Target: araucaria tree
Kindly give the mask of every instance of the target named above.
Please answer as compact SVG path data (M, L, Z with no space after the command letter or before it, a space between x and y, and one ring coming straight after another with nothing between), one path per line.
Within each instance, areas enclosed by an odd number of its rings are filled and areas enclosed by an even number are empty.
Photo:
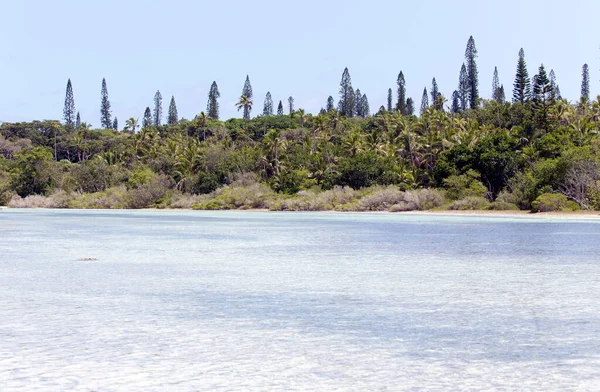
M441 93L439 92L439 88L435 78L435 76L432 81L432 88L431 92L432 104L435 110L442 110L443 108L443 102Z
M343 72L342 78L340 84L340 99L338 103L338 110L342 116L351 117L353 116L355 107L355 102L354 91L352 87L350 74L349 73L348 68L345 68Z
M270 92L267 92L265 97L263 111L263 115L266 116L272 116L273 114L273 104L272 97Z
M581 94L581 102L585 102L589 101L590 91L589 69L588 64L584 64L582 68L582 73Z
M556 100L561 100L560 93L558 85L556 81L556 77L555 73L553 69L552 68L549 74L549 78L552 91L551 98L553 101Z
M81 126L81 119L80 114L81 113L77 112L75 124L75 129L79 129Z
M458 91L456 90L455 90L452 95L452 101L451 112L456 113L458 113L460 110L460 95Z
M388 89L387 102L387 111L391 112L392 110L393 100L392 93L392 89L390 88Z
M148 107L145 108L142 124L142 128L147 128L151 126L152 126L153 123L151 109Z
M247 100L251 102L253 97L252 87L249 78L249 76L247 75L243 89L242 94L242 96L246 96ZM252 105L245 105L243 108L243 118L246 119L250 119L250 115L252 107Z
M294 99L291 95L289 98L288 96L288 106L289 114L295 113L294 112Z
M420 113L423 114L429 107L429 102L427 90L425 87L423 93L422 97Z
M208 117L217 120L219 119L219 105L218 100L220 97L220 93L216 81L213 81L209 91L208 97L207 110L206 112Z
M284 113L284 108L281 100L280 100L278 105L277 114L278 115L283 115Z
M172 98L170 102L167 121L168 125L174 126L173 125L178 125L178 113L174 96L172 96Z
M467 69L464 63L463 63L460 70L458 91L460 100L460 110L466 110L468 105L469 99L469 84L467 72Z
M329 96L327 100L326 109L327 112L331 111L335 109L334 100L332 96Z
M475 46L475 42L472 36L469 39L465 53L466 65L467 72L468 86L469 102L470 108L475 109L477 106L479 97L478 84L478 73L476 61L477 55L477 50Z
M354 114L359 117L362 116L361 112L362 98L362 94L358 88L355 92L355 105Z
M412 116L413 115L415 110L414 105L414 101L413 99L409 97L406 101L406 115Z
M161 92L157 90L154 97L154 104L153 121L153 125L156 127L160 126L162 121L162 97Z
M119 118L115 117L113 122L112 125L112 129L116 131L118 131L119 127L118 119Z
M111 129L113 125L111 119L111 105L109 100L106 81L103 77L102 83L101 94L101 126L106 129Z
M409 114L406 108L407 103L406 102L406 85L405 78L401 70L397 78L397 99L396 108L401 114L405 115Z
M495 67L493 76L492 89L492 99L501 104L504 103L504 91L503 86L500 85L499 77L497 67Z
M531 85L525 60L524 50L521 48L519 52L519 57L515 79L513 93L513 102L519 102L523 104L531 98Z
M71 127L74 125L75 119L75 107L74 98L71 81L72 80L68 79L66 90L65 103L64 102L63 116L64 122L66 126Z

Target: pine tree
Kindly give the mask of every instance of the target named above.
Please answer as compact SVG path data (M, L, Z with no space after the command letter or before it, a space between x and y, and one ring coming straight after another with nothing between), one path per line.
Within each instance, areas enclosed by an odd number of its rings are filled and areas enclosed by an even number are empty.
M119 130L118 119L119 118L115 117L113 122L112 125L112 129L116 131L118 131Z
M502 92L501 89L497 67L495 67L493 78L492 89L492 99L498 103L502 104L503 102L504 104L503 91Z
M460 71L458 91L460 100L460 107L462 111L466 110L468 105L469 99L469 85L466 65L463 63Z
M582 68L582 73L581 94L581 102L587 102L589 101L590 93L590 88L589 69L588 64L584 64Z
M560 90L558 83L555 88L553 90L555 95L555 99L558 100L562 100L562 98Z
M278 115L283 115L284 113L284 108L281 100L280 100L278 105L277 114Z
M145 111L144 112L143 120L142 124L142 128L147 128L153 125L152 115L151 111L149 107L146 107Z
M432 89L430 94L432 98L432 104L435 110L443 110L443 101L441 93L439 91L438 85L436 81L435 76L432 81Z
M477 55L477 50L475 46L475 42L472 36L469 39L465 53L467 73L468 84L469 88L468 91L470 108L475 109L478 104L479 95L478 84L478 73L476 61Z
M458 113L460 110L460 95L458 91L456 90L455 90L452 95L452 102L451 111L454 113Z
M370 108L367 95L365 94L363 94L361 100L361 116L364 117L368 117L370 114Z
M75 117L75 107L74 98L71 81L72 80L68 79L66 90L65 103L64 102L63 116L64 122L67 127L71 127L74 125Z
M513 93L513 102L519 102L523 104L528 101L531 97L531 86L527 68L525 58L524 50L521 48L519 52L519 57L515 79Z
M503 84L502 84L499 89L498 92L498 98L497 102L501 104L503 104L506 102L505 91Z
M552 89L550 80L547 75L543 63L539 68L538 74L534 76L533 83L533 98L535 102L540 103L545 103L551 99L552 93Z
M420 113L423 114L429 107L429 102L427 90L425 87L423 93L422 97Z
M106 81L103 77L102 83L101 96L101 126L106 129L110 129L112 127L111 114L111 105L109 100Z
M75 129L79 129L81 126L81 119L80 114L78 111L77 113L75 125Z
M248 98L250 101L253 97L252 87L249 78L249 76L247 75L242 92L242 96L244 96ZM250 119L251 107L246 105L243 109L243 118L246 119Z
M362 95L360 91L360 89L357 89L355 93L355 107L354 112L356 116L361 117L362 117Z
M388 89L387 104L387 111L391 112L392 110L393 100L392 93L392 89L390 88Z
M167 121L168 125L172 126L177 125L179 120L178 113L174 96L172 96L172 98L170 102Z
M401 70L397 78L397 101L396 108L400 113L404 115L408 114L406 106L407 105L406 100L406 85L405 78Z
M153 121L153 125L158 128L161 124L162 120L162 96L159 90L156 91L154 98L154 102Z
M340 84L340 99L338 103L338 110L342 116L351 117L353 116L355 107L355 102L354 91L351 84L351 78L347 67L343 72L342 78Z
M263 111L263 116L272 116L273 114L273 104L272 97L270 92L267 92L265 97Z
M290 114L294 113L294 99L291 95L289 98L288 96L288 106L289 114L292 115Z
M558 87L556 81L556 77L555 73L553 69L552 68L549 74L549 77L551 89L551 100L555 101L556 100L561 99L557 97Z
M335 109L335 107L334 100L332 96L329 96L327 100L326 109L327 112L329 112Z
M414 105L414 101L413 99L409 97L406 101L406 115L412 116L413 115L415 110Z
M213 81L209 91L208 97L207 108L207 116L212 119L219 120L219 105L218 100L220 97L220 93L216 81Z

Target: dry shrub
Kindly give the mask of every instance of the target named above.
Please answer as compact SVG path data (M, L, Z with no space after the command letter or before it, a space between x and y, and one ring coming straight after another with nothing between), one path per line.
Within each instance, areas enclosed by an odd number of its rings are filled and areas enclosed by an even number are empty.
M196 209L206 209L210 210L223 209L268 209L277 197L273 190L264 184L256 183L249 186L238 186L234 184L220 188L211 194L212 199L193 207Z
M362 198L359 202L359 207L366 210L375 211L387 211L392 206L404 201L405 197L405 193L399 190L397 187L390 186L385 188L376 188L369 194Z
M16 208L68 208L70 203L74 198L75 196L62 190L57 190L49 196L37 195L30 195L24 198L17 195L14 195L8 204L9 207Z
M69 208L90 209L120 209L125 208L128 196L125 186L120 186L107 189L103 192L99 192L79 195L69 203Z
M421 210L427 210L442 206L445 202L445 198L443 192L435 189L423 189L407 191L401 191L394 187L386 187L388 188L379 189L361 199L358 205L365 209L373 211L384 211L397 212Z
M172 178L166 175L159 175L148 183L140 185L136 188L130 190L125 204L126 208L138 209L143 208L148 208L161 201L160 199L164 198L168 191L173 188L175 184Z
M171 197L169 205L170 208L179 209L191 209L195 206L205 202L209 199L209 195L196 195L184 194L179 192L175 192Z
M449 206L449 210L485 210L490 208L491 204L489 201L482 197L470 196L456 201Z

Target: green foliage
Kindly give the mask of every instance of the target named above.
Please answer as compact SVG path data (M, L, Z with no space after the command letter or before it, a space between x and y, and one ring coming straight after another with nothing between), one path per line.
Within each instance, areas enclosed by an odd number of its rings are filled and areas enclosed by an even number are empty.
M568 198L564 195L556 193L546 193L539 196L532 204L532 212L548 212L571 211L576 211L580 209L577 203L568 200Z
M468 170L464 175L454 175L447 178L444 181L448 198L452 200L456 200L468 197L483 197L485 194L487 189L479 180L480 174L473 170Z
M15 164L12 170L12 178L11 185L15 192L22 197L34 194L44 194L53 188L54 185L51 173L52 163L52 154L49 149L42 147L37 147L20 151L15 154Z

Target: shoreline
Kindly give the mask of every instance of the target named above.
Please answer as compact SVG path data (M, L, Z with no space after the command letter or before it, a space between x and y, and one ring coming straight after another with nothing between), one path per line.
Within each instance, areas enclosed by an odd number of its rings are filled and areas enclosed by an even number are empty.
M173 212L177 211L196 212L228 212L271 213L300 214L314 213L344 215L344 214L387 215L412 215L435 216L483 217L514 218L549 219L569 219L600 220L600 211L551 212L537 212L508 210L504 211L488 210L437 210L415 211L396 212L382 211L337 211L333 210L315 211L272 211L268 209L239 209L217 210L203 210L184 208L168 208L122 209L74 209L68 208L64 209L60 208L17 208L4 206L0 206L0 211L21 211L44 210L81 211L114 211L118 212L131 211Z

